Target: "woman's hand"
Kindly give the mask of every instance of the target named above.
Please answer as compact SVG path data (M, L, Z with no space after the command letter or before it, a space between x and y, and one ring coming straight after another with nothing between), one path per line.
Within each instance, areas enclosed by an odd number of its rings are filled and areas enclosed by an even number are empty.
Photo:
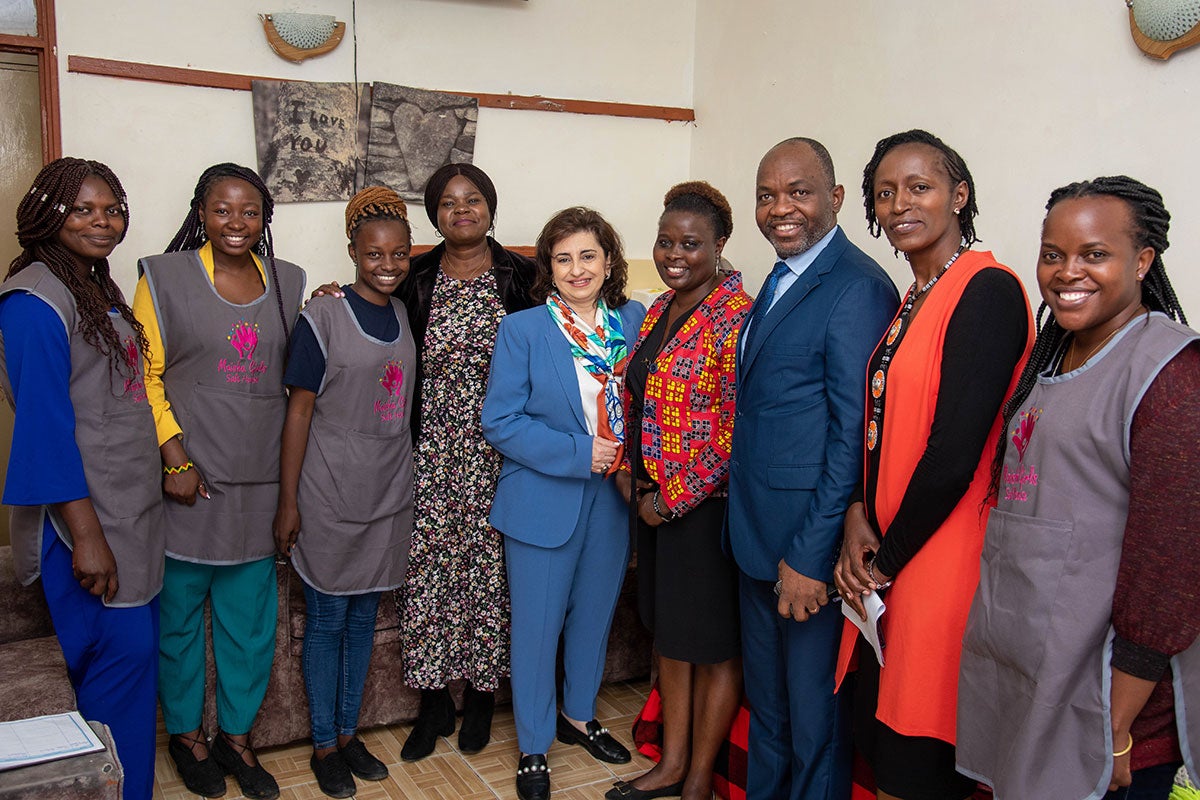
M330 282L317 287L311 294L310 299L327 295L337 298L341 298L345 297L345 293L337 282Z
M273 523L273 532L278 554L283 557L289 557L296 542L300 529L300 516L295 502L280 502Z
M72 537L72 569L74 577L85 590L109 603L118 591L117 564L105 537L90 496L55 506Z
M597 436L593 438L591 471L603 475L611 466L616 457L618 447L617 443Z
M640 494L638 501L638 516L647 526L656 527L666 521L663 517L659 515L653 503L655 492L651 491L646 491Z
M1113 771L1110 779L1109 792L1114 791L1120 788L1130 786L1132 781L1131 768L1132 738L1127 729L1123 731L1114 731L1114 748ZM1126 750L1122 755L1115 755L1123 750Z
M880 546L880 541L865 516L863 503L853 503L847 511L844 522L844 537L840 556L834 571L834 583L843 599L862 619L866 620L866 612L861 598L879 587L871 578L866 566Z
M173 501L190 507L195 503L197 495L209 500L209 495L198 468L194 466L182 472L164 475L163 486L164 494ZM188 463L189 459L180 437L176 436L161 445L160 452L164 466L173 467Z
M632 478L631 474L622 470L618 470L614 476L614 480L616 487L627 504L631 502L632 492Z

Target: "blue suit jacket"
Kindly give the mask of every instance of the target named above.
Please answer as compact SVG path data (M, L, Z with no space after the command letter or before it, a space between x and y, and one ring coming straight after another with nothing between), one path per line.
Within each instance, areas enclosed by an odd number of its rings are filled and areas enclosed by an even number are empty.
M577 376L569 344L543 305L503 317L500 325L482 415L484 437L505 457L489 519L494 528L524 543L553 548L568 541L579 520L585 485L596 476L592 473L592 437L587 432ZM604 502L598 501L598 512L612 515L615 528L622 530L628 513L611 479L606 481ZM631 348L646 310L640 303L630 301L619 309L625 336Z
M827 247L771 309L744 354L740 342L737 372L738 394L730 465L727 537L740 569L754 579L775 581L780 558L807 577L830 583L848 497L863 478L862 459L867 361L899 306L896 288L885 272L838 229Z

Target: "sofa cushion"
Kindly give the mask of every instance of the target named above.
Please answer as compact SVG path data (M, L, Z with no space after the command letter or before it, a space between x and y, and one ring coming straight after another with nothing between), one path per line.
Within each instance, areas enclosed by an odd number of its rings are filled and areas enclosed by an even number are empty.
M0 683L0 722L71 711L77 707L61 649L56 637L51 636L8 643L0 646L0 675L6 676Z
M39 580L28 586L21 586L15 579L11 546L0 546L0 644L26 639L53 636L54 632L48 608Z

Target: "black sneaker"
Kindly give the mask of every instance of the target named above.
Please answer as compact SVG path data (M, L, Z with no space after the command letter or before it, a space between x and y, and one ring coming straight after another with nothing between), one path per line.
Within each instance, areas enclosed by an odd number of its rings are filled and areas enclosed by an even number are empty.
M192 747L203 739L188 739L180 735L170 735L168 745L168 753L174 762L186 788L193 793L208 798L218 798L225 795L226 791L225 773L210 755L203 759L197 759L192 751Z
M381 781L387 778L389 774L387 766L380 760L371 754L360 739L354 737L347 745L339 747L339 751L346 764L354 776L364 780Z
M234 776L243 795L254 800L272 800L279 797L280 791L277 783L273 777L260 763L250 766L243 761L241 754L250 749L248 745L241 745L233 741L222 731L213 740L210 750L211 756L226 773Z
M314 752L310 759L310 766L317 780L318 785L322 792L332 798L348 798L354 795L357 787L349 766L340 750L334 750L319 760Z

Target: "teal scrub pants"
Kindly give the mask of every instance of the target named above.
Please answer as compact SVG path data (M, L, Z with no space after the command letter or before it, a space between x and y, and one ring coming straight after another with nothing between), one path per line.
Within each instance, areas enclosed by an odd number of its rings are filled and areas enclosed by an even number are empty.
M213 653L216 675L216 704L219 729L231 735L249 733L265 694L273 662L277 612L277 586L274 559L270 557L242 564L228 565L197 564L166 557L163 589L160 595L159 698L168 734L186 733L201 728L205 686L205 600L211 603Z

